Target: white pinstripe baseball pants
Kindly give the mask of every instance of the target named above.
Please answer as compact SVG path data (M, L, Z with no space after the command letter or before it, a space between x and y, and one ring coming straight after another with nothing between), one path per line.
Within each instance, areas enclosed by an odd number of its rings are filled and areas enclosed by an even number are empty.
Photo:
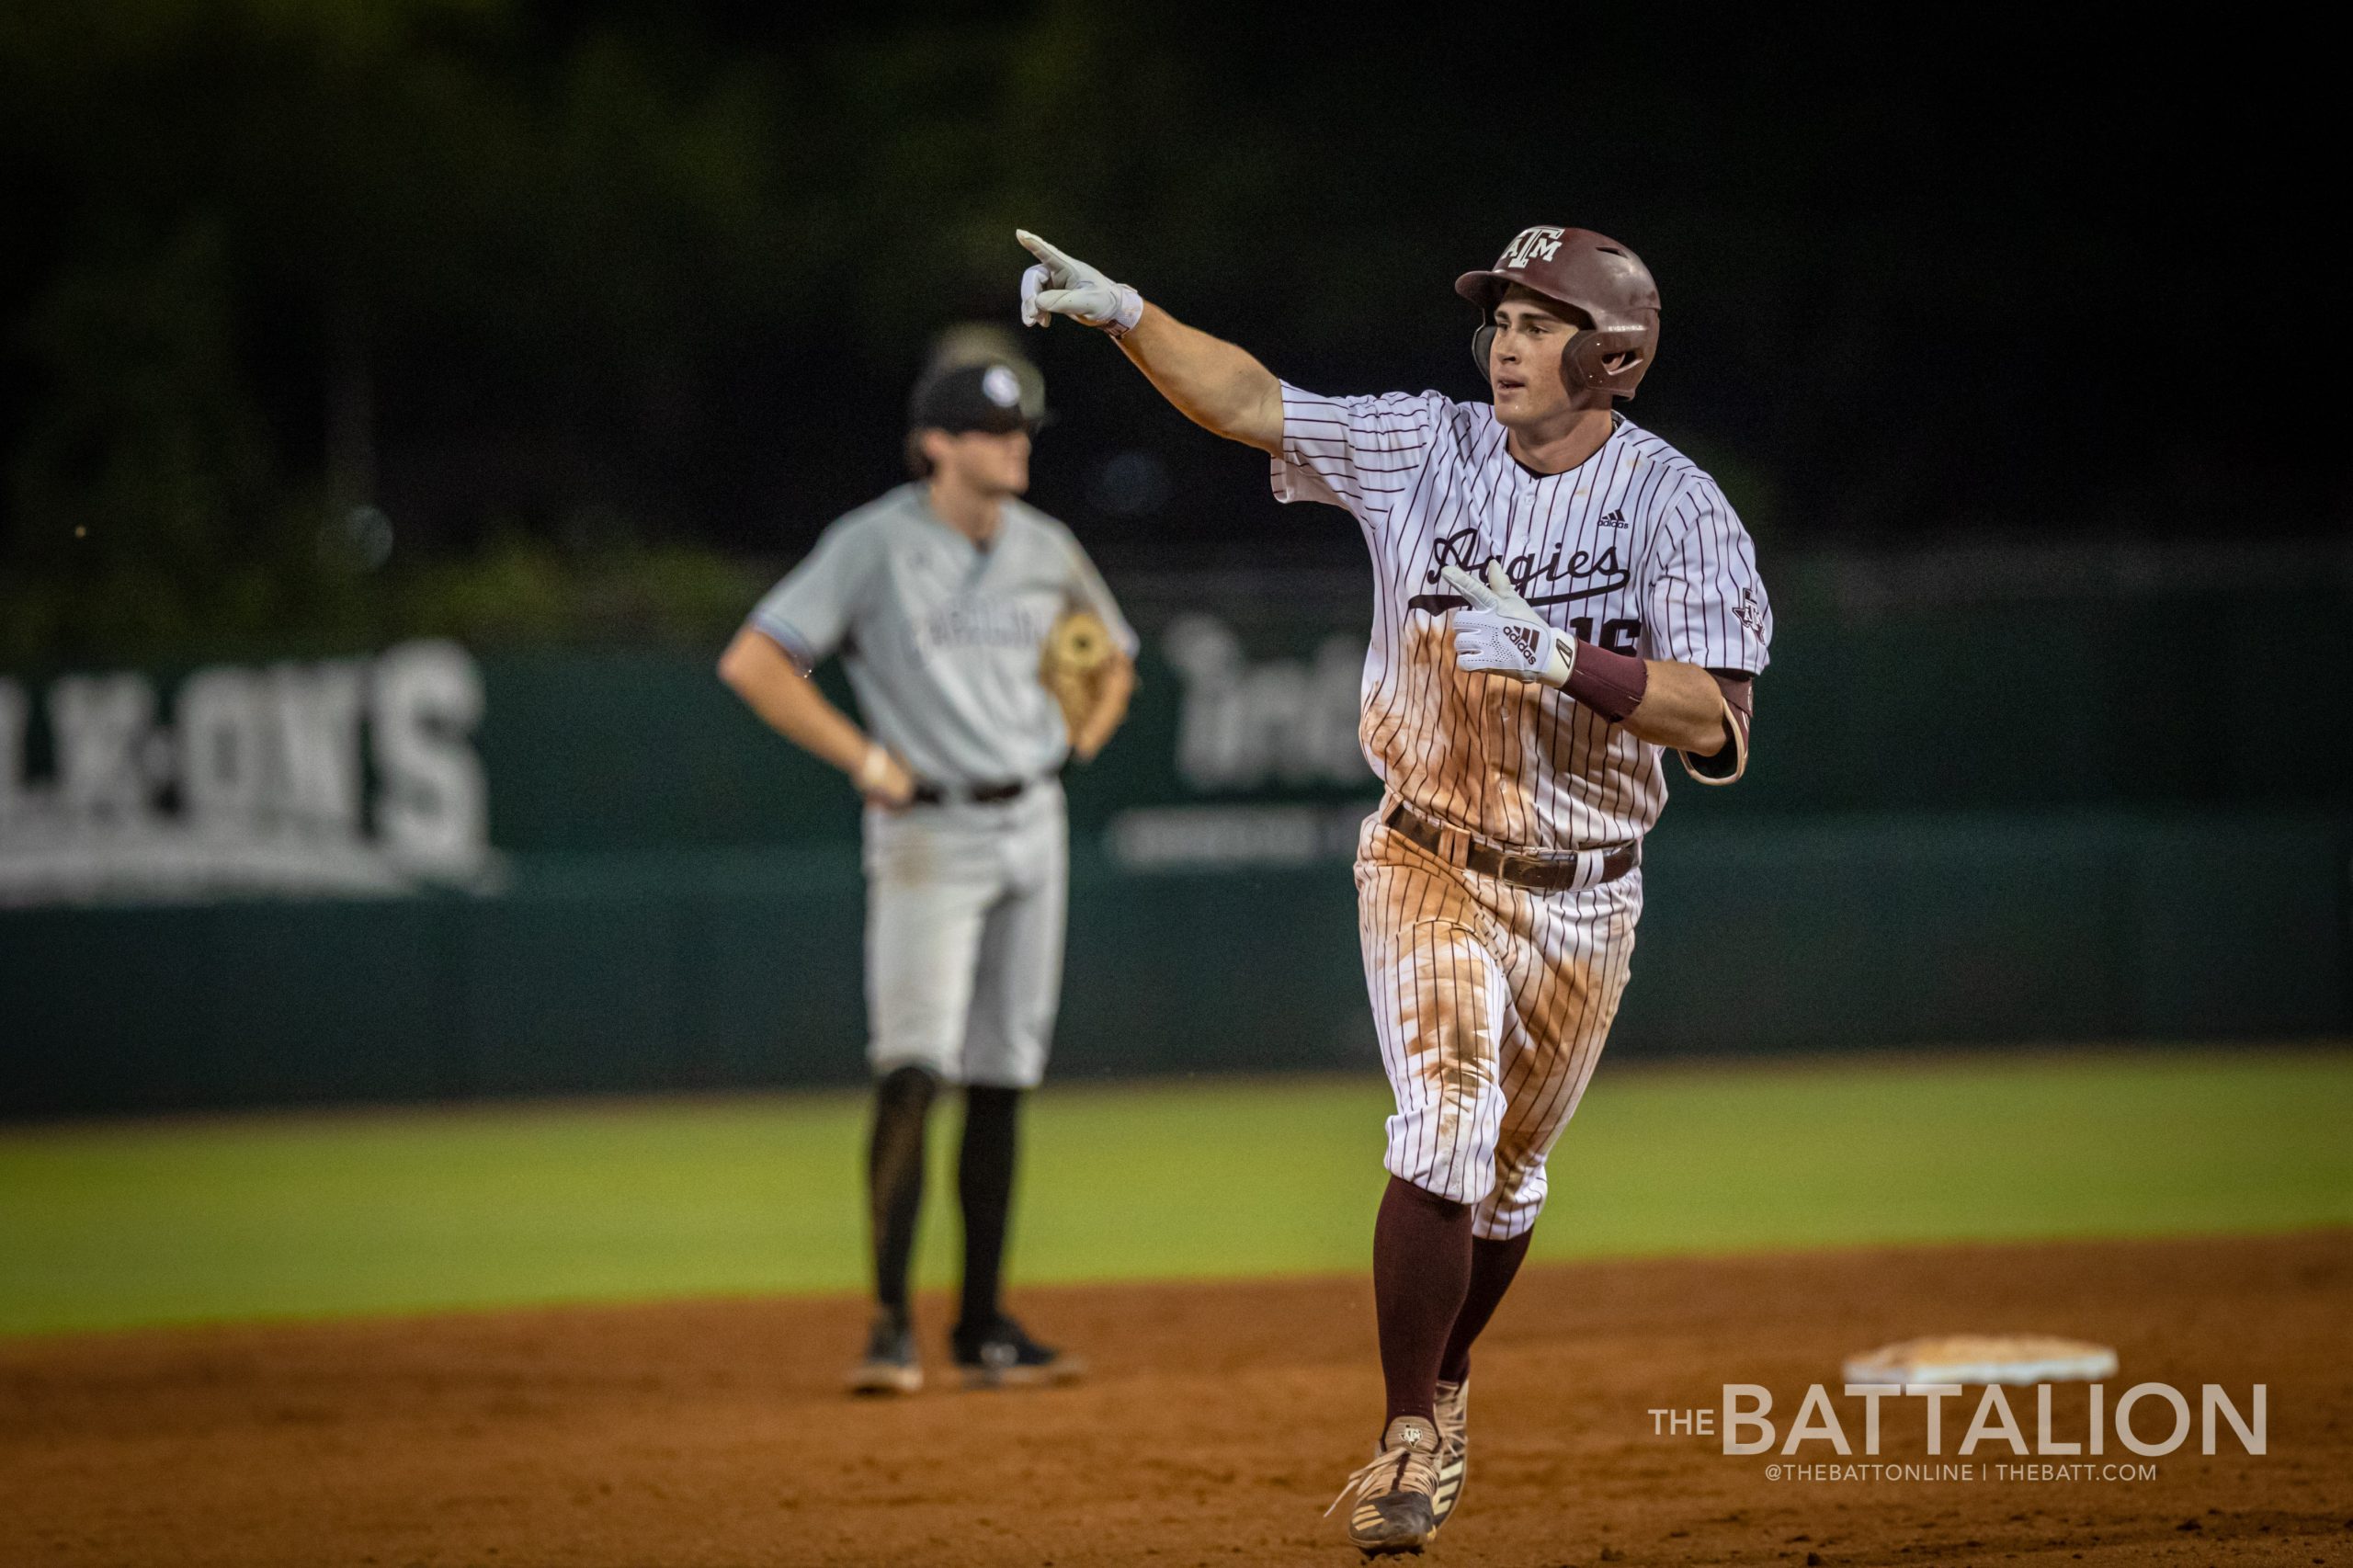
M1602 1049L1625 984L1643 896L1640 868L1610 882L1581 891L1542 892L1456 868L1381 824L1377 812L1361 835L1356 869L1362 951L1377 1033L1397 1110L1387 1121L1386 1169L1438 1196L1475 1206L1474 1234L1486 1240L1513 1238L1532 1227L1547 1196L1546 1158L1576 1108Z

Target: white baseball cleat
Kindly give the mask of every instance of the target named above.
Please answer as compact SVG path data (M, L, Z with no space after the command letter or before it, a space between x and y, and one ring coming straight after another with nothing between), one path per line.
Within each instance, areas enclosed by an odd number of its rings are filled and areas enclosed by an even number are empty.
M1347 1524L1347 1538L1367 1558L1395 1554L1419 1554L1437 1530L1431 1504L1437 1484L1439 1437L1434 1422L1418 1415L1399 1416L1389 1424L1374 1459L1355 1471L1324 1514L1355 1498Z

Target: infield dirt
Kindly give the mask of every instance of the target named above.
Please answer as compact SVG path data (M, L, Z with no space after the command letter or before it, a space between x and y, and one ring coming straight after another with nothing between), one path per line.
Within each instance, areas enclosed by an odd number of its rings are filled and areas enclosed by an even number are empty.
M1359 1278L1036 1290L1016 1302L1036 1331L1086 1353L1096 1376L1072 1390L855 1403L835 1392L863 1324L856 1301L731 1301L0 1342L0 1561L11 1564L882 1564L1029 1565L1357 1562L1320 1510L1368 1448L1380 1416L1369 1288ZM1428 1559L1434 1564L1730 1563L2353 1563L2353 1232L2269 1238L1939 1249L1533 1267L1504 1307L1474 1361L1471 1465L1462 1506ZM2268 1453L2248 1457L2224 1426L2217 1452L2138 1460L2109 1439L2108 1461L2157 1466L2152 1480L1997 1480L1983 1472L2017 1459L2002 1441L1954 1455L1977 1394L1946 1407L1944 1463L1975 1462L1976 1480L1768 1480L1768 1465L1836 1461L1822 1440L1794 1458L1725 1456L1717 1438L1654 1436L1652 1409L1718 1406L1726 1381L1767 1384L1783 1430L1810 1383L1836 1385L1845 1354L1931 1331L2039 1330L2106 1341L2122 1355L2110 1398L2136 1381L2222 1385L2244 1411L2252 1383L2268 1385ZM1929 1463L1918 1401L1887 1405L1880 1462ZM2054 1436L2083 1437L2084 1393L2059 1401ZM926 1350L938 1355L944 1306L926 1301ZM2155 1404L2135 1416L2144 1436L2162 1435L2170 1418ZM1839 1402L1860 1462L1859 1402Z

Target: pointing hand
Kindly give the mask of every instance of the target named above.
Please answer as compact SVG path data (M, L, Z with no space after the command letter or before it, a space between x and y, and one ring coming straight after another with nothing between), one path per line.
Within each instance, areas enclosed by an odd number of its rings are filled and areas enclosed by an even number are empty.
M1142 303L1135 289L1115 282L1097 269L1063 253L1047 241L1025 230L1016 230L1016 239L1038 259L1021 277L1020 316L1025 325L1046 327L1054 314L1067 315L1081 324L1103 329L1115 337L1124 335L1141 318Z

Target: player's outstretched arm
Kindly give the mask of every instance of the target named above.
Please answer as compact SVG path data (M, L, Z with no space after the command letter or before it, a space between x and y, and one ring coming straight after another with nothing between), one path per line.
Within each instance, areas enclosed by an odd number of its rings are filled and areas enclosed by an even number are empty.
M1026 231L1017 231L1016 239L1038 259L1022 277L1021 314L1026 324L1045 327L1057 313L1106 331L1177 411L1214 434L1279 456L1284 423L1280 387L1273 374L1245 349L1182 324L1125 286Z
M912 797L915 781L904 766L885 747L870 738L817 687L768 637L748 626L739 631L720 660L719 676L758 716L787 739L847 774L868 799L891 806L905 805Z
M1279 380L1245 349L1181 323L1158 307L1145 303L1137 326L1118 341L1125 354L1179 412L1212 433L1275 455L1280 454L1283 432L1283 405Z

